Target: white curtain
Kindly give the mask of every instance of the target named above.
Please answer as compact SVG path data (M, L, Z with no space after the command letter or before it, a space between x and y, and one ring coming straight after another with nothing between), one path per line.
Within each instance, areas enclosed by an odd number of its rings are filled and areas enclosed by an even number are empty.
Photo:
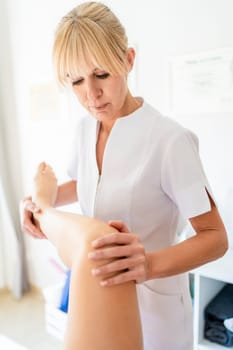
M14 82L11 61L11 45L9 31L9 25L5 0L1 0L0 3L0 247L0 261L1 265L0 272L0 286L11 288L14 294L18 299L28 288L28 280L26 266L24 239L20 226L18 207L19 200L22 196L20 160L20 148L17 123L17 111L14 96Z
M17 248L17 244L15 239L15 235L13 223L11 219L3 188L1 181L0 184L0 219L1 217L0 224L0 288L4 288L6 287L14 291L14 281L16 264L18 259L16 253Z

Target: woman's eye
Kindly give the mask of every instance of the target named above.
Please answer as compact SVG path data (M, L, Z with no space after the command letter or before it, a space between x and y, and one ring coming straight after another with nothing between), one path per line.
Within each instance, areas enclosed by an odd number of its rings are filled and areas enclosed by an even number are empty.
M105 79L109 77L109 73L104 73L102 74L96 74L96 77L99 79Z
M72 82L72 86L79 85L82 83L83 79L79 79L77 80Z

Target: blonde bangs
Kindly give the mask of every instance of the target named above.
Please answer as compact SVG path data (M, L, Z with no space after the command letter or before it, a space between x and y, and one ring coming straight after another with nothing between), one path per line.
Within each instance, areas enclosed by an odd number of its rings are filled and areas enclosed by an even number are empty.
M58 80L62 85L66 85L70 80L73 81L80 75L80 72L85 71L90 65L96 68L96 67L108 72L112 75L121 75L127 71L126 60L126 53L121 50L119 46L116 45L109 35L107 36L100 26L86 18L78 18L78 20L74 21L70 19L65 21L60 27L56 35L53 51L53 56Z

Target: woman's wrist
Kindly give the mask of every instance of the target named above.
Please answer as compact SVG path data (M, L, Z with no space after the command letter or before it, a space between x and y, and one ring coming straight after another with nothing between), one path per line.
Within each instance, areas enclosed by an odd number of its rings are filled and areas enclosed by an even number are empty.
M147 254L146 252L146 269L147 273L146 280L149 280L154 278L153 269L153 254L152 252L148 252Z

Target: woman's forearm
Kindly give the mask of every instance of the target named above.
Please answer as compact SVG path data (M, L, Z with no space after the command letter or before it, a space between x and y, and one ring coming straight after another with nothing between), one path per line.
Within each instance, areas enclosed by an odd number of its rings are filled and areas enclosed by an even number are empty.
M186 272L219 258L224 255L227 249L227 243L224 232L214 231L210 230L198 234L178 244L162 250L148 253L150 274L150 279L166 277Z
M54 206L57 207L70 204L75 202L78 200L77 193L77 182L72 180L73 181L70 181L60 185L58 188L57 197Z
M160 251L149 253L148 259L149 263L150 272L149 274L151 279L170 276L189 271L223 256L226 252L228 248L228 242L226 229L216 206L216 205L210 196L211 209L210 211L195 217L189 219L190 222L196 234L196 235L182 242L167 248Z

